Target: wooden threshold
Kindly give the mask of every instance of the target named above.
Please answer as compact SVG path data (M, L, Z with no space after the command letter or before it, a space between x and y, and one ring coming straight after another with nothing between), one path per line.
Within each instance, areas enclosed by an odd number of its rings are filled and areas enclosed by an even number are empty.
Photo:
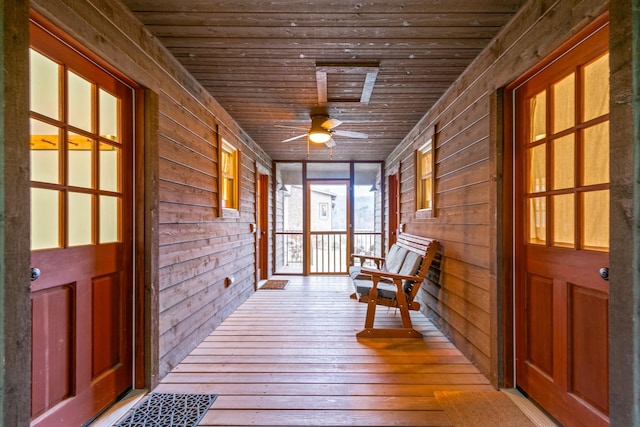
M353 291L349 277L333 276L286 276L290 282L285 290L259 290L246 301L169 374L154 391L158 392L213 393L220 395L199 425L206 426L445 426L453 425L433 395L437 391L485 391L494 390L487 379L420 313L411 312L414 328L424 336L420 338L390 338L360 339L355 336L363 327L367 305L348 298ZM375 324L391 328L401 326L400 314L393 309L380 309Z

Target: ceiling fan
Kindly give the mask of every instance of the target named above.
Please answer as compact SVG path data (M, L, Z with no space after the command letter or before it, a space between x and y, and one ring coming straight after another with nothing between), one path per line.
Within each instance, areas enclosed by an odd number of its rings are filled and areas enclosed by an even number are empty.
M340 130L335 130L335 128L341 125L341 121L330 117L326 114L311 114L311 128L305 133L281 141L284 143L292 141L304 137L308 137L308 141L319 144L324 144L330 148L334 147L336 143L332 136L341 136L351 138L368 138L367 134L360 132ZM294 128L296 129L307 130L304 128Z

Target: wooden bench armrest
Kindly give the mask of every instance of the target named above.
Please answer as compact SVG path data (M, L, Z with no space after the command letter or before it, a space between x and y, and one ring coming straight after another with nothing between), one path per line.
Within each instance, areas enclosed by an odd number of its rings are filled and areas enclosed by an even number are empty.
M395 280L393 281L400 280L408 280L416 282L420 282L424 279L418 276L404 275L378 270L363 268L360 273L370 275L373 277L384 278Z
M383 261L386 259L383 257L379 257L361 254L351 254L351 257L354 258L359 258L370 259L376 261Z
M385 258L384 257L380 257L372 256L361 254L351 254L351 258L354 259L359 258L361 266L363 264L365 260L372 260L379 269L381 268L383 263L385 262Z

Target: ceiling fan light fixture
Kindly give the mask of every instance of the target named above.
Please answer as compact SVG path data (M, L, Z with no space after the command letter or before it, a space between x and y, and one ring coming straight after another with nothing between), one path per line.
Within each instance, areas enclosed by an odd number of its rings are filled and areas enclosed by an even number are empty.
M312 129L309 133L309 139L311 142L320 144L328 142L331 138L331 134L328 130L321 128L319 129Z

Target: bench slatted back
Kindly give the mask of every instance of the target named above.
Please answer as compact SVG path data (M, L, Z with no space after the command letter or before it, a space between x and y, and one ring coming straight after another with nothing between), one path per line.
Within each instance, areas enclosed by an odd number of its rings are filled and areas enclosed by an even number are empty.
M439 243L437 240L411 234L407 233L399 233L397 239L396 244L420 255L423 259L419 270L415 275L418 280L416 281L417 286L414 285L409 296L410 300L413 300L419 289L439 249Z

